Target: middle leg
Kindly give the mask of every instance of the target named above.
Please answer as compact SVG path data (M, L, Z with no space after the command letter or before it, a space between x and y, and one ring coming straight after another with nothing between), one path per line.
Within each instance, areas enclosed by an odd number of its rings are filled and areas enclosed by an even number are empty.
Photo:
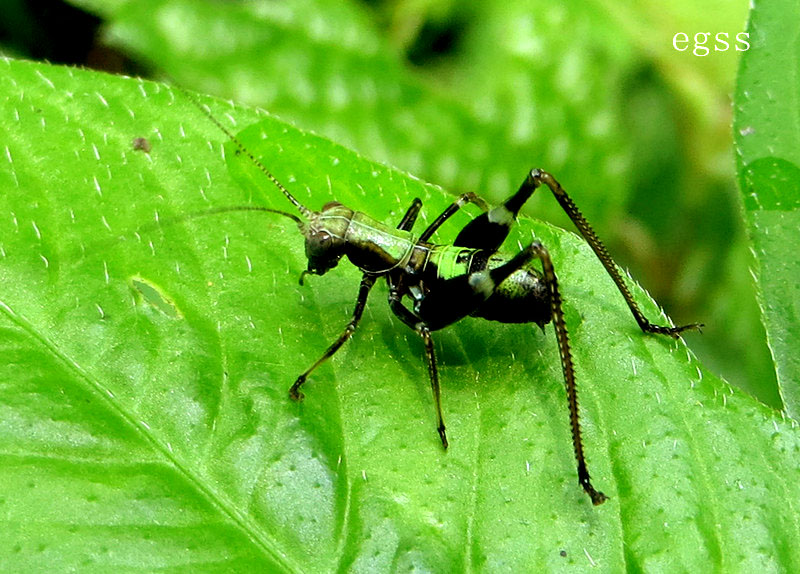
M458 197L456 201L446 208L444 212L437 217L425 230L420 237L420 241L427 242L435 231L462 207L469 203L474 203L485 212L488 210L488 206L484 200L474 193L468 192ZM459 245L457 242L455 245Z
M400 292L397 285L390 278L388 281L390 290L389 297L389 305L394 314L405 324L413 330L422 338L425 345L429 375L437 418L437 430L444 448L448 449L448 443L441 405L440 387L433 341L429 327L418 317L411 312L402 304Z

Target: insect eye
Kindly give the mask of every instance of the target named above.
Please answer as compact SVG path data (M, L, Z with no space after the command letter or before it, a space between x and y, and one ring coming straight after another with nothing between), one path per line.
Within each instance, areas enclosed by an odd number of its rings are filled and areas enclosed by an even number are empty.
M322 230L318 230L308 237L306 244L306 255L311 259L316 259L326 257L331 247L333 238L329 232Z
M320 254L328 249L331 243L332 239L331 235L327 232L321 231L313 235L309 244L313 245L313 251Z

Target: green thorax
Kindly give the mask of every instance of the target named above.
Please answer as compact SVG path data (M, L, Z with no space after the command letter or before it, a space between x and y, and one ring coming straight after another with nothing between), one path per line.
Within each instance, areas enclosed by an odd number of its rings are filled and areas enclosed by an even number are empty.
M396 267L405 265L411 255L418 239L410 232L396 229L376 220L361 212L353 212L350 222L345 233L346 253L351 262L366 272L375 273L382 273Z

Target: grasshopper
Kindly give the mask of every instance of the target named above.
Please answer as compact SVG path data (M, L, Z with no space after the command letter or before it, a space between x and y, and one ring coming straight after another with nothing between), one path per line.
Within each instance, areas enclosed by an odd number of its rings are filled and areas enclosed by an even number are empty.
M652 324L643 314L606 248L565 190L550 173L537 168L528 172L518 190L500 205L491 208L475 193L463 193L418 235L412 231L422 206L421 199L415 198L397 226L393 227L335 201L328 202L317 212L306 207L223 125L191 95L185 92L192 101L236 146L238 154L246 156L272 183L298 211L299 215L264 207L248 206L215 209L211 212L243 210L276 213L293 220L304 238L308 264L300 279L301 285L306 274L322 275L335 268L344 256L363 273L352 317L341 334L313 364L296 379L289 390L290 397L298 402L304 398L301 388L311 373L340 349L358 327L371 289L379 279L384 278L389 287L388 304L393 313L423 340L437 419L437 430L444 448L449 447L441 407L439 378L432 333L469 316L506 323L535 323L542 328L551 321L554 326L566 390L578 481L595 506L601 504L609 498L593 486L586 464L580 424L575 371L558 281L548 249L538 241L532 242L511 258L497 253L515 223L520 210L537 189L546 186L608 272L643 332L678 338L683 331L703 327L699 322L676 327ZM441 245L430 242L433 234L460 209L471 202L483 211L461 230L452 245ZM532 265L538 259L542 271Z

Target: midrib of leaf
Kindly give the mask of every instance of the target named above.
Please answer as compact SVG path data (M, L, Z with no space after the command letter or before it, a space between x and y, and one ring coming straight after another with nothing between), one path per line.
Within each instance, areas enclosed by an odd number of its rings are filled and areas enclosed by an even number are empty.
M77 375L78 379L83 381L91 393L101 401L149 444L153 450L176 469L216 508L231 519L242 531L276 562L283 565L289 572L304 572L302 568L279 549L275 541L247 515L240 511L223 495L197 476L157 438L147 425L140 421L123 407L112 392L82 369L78 363L63 352L43 334L1 300L0 307L8 319L27 333L33 338L64 366Z
M475 428L474 439L477 446L473 453L470 491L470 511L466 520L465 547L464 558L465 562L463 566L465 572L469 574L473 573L473 565L475 561L475 543L473 537L475 520L478 513L478 486L481 481L479 476L482 445L482 437L483 419L480 406L480 396L476 394L475 403L475 410L477 421ZM468 356L467 346L462 338L461 333L456 333L463 355ZM474 367L474 363L470 360L469 365L473 373L477 376L478 372ZM431 402L434 400L431 395Z

